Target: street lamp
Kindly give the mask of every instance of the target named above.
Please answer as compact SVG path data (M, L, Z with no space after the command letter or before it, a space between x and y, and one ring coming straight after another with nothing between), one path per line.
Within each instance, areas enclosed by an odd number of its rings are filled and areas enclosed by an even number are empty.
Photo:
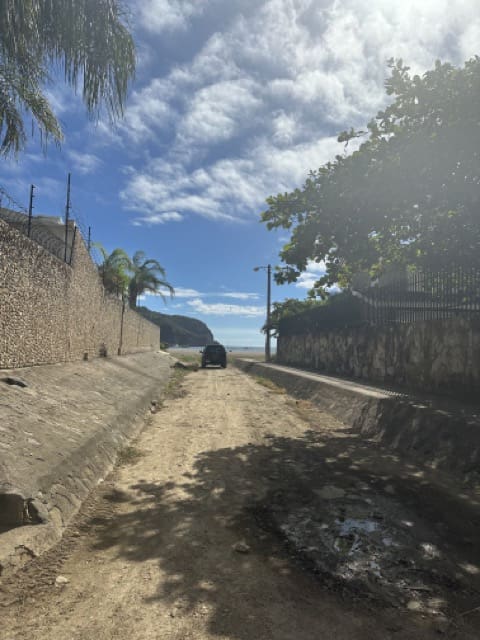
M253 271L266 270L267 272L267 296L266 319L266 325L265 358L266 362L270 362L271 358L270 341L270 322L271 290L271 265L269 264L266 266L260 266L254 267Z

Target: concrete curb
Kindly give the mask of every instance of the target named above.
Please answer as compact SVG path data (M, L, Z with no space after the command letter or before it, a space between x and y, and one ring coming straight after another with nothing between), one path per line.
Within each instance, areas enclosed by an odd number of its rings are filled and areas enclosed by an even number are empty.
M234 364L243 371L270 379L295 397L308 400L367 437L388 447L393 451L433 468L453 474L469 484L477 484L480 480L480 408L463 406L453 402L445 403L435 399L417 397L401 393L397 393L341 379L303 371L295 368L257 362L252 360L236 358Z
M119 453L144 425L145 413L152 401L156 401L169 380L174 360L166 354L159 352L137 354L82 363L71 363L28 368L0 373L0 380L6 377L20 378L27 386L0 384L0 449L2 456L0 467L0 576L16 570L29 559L42 553L60 539L63 530L89 493L112 469Z

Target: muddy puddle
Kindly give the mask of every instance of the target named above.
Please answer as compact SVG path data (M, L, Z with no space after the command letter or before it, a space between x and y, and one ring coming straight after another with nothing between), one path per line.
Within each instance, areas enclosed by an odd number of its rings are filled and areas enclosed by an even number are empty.
M369 598L383 604L441 617L451 614L453 602L456 610L468 607L480 601L480 594L473 587L452 552L434 529L392 495L376 493L367 485L358 484L353 491L330 485L314 490L307 497L303 486L303 500L299 500L299 491L278 491L272 494L267 502L263 502L260 512L262 523L284 540L290 551L310 569L338 587L353 591L359 596Z

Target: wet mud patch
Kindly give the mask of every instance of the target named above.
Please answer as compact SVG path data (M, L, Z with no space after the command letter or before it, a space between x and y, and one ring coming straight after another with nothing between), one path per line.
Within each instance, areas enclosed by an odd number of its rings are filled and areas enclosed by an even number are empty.
M282 540L290 554L306 568L318 575L327 586L351 598L372 600L376 605L391 606L441 618L447 618L480 602L480 593L461 569L454 552L439 534L415 512L392 496L379 493L367 484L360 483L353 489L327 485L313 490L302 484L301 488L290 485L285 491L277 489L253 509L257 524Z

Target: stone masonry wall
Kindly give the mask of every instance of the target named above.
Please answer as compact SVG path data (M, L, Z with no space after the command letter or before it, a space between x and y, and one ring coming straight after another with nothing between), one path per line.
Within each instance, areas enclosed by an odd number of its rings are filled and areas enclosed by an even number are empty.
M128 308L122 310L122 302L105 292L96 268L79 233L77 232L71 267L65 263L0 219L0 369L72 361L99 356L104 351L109 355L117 355L120 347L123 354L160 348L160 328Z
M387 384L398 385L414 390L437 393L478 400L480 389L480 321L457 318L448 320L429 321L412 324L403 324L328 331L314 335L310 334L279 338L277 344L277 361L281 363L319 371L325 373Z

